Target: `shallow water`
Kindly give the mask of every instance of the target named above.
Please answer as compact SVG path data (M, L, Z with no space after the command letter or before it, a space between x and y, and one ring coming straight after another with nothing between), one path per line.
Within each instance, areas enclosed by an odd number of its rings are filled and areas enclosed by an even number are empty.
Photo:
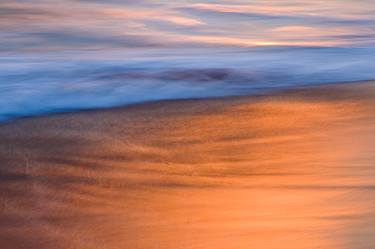
M362 48L271 47L266 48L230 49L162 49L107 50L103 51L63 51L44 53L13 53L0 57L0 121L10 120L18 117L75 110L110 107L163 99L176 99L258 94L271 90L283 89L297 86L374 79L375 75L374 61L375 51L372 47Z
M375 167L375 136L374 83L296 90L270 97L172 102L158 103L102 112L92 112L18 121L10 125L3 125L0 131L1 192L0 235L1 247L5 249L83 248L170 248L293 249L342 248L366 249L375 248Z

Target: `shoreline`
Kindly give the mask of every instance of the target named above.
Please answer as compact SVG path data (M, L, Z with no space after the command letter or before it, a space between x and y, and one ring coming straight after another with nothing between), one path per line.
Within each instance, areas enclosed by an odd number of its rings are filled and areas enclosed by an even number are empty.
M35 114L27 115L15 115L14 117L6 119L0 122L0 126L10 124L14 122L31 119L44 118L51 116L65 115L69 115L77 113L90 112L97 112L115 110L120 109L133 108L139 106L158 104L167 104L170 102L201 101L230 101L234 99L252 98L256 98L268 96L272 96L300 90L302 91L306 91L317 88L326 87L343 86L355 84L367 84L375 81L375 79L368 80L353 81L343 82L319 83L301 85L292 87L278 88L260 91L261 92L250 94L243 94L226 96L210 97L184 98L154 100L148 101L144 101L133 103L107 107L85 108L70 109L58 111L54 111Z

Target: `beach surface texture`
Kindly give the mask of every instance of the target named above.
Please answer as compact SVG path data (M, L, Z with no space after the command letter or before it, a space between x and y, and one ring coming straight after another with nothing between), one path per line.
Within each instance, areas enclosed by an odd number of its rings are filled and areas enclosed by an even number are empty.
M374 249L375 243L375 81L347 84L336 84L290 90L260 96L193 100L163 101L105 110L98 110L13 120L0 126L0 249L262 249Z

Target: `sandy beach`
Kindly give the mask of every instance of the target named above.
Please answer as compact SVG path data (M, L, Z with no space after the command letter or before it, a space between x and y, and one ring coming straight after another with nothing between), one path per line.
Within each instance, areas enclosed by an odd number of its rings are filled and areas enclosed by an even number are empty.
M262 96L156 102L119 108L20 119L0 125L0 249L270 249L375 249L375 81L357 83L329 85L291 90Z

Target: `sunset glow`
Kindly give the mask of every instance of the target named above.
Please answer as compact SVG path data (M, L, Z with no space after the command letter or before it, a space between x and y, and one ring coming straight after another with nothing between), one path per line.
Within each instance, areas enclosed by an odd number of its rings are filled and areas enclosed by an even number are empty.
M375 249L375 0L38 0L0 0L0 249Z
M46 49L53 48L57 49L78 47L92 48L94 42L96 48L110 47L119 48L152 46L161 47L173 47L182 43L189 47L189 41L196 45L233 46L263 46L267 45L328 46L369 45L373 44L375 31L372 13L375 9L375 5L370 1L309 1L304 2L291 0L287 1L212 1L208 2L186 1L175 2L167 1L81 1L64 0L60 1L51 1L34 0L30 1L1 1L0 6L1 13L0 36L2 49L32 49L37 47ZM235 39L249 42L233 42ZM182 41L189 36L187 43ZM221 42L212 42L212 40L221 40ZM58 40L59 46L55 47ZM251 42L255 40L263 42Z

